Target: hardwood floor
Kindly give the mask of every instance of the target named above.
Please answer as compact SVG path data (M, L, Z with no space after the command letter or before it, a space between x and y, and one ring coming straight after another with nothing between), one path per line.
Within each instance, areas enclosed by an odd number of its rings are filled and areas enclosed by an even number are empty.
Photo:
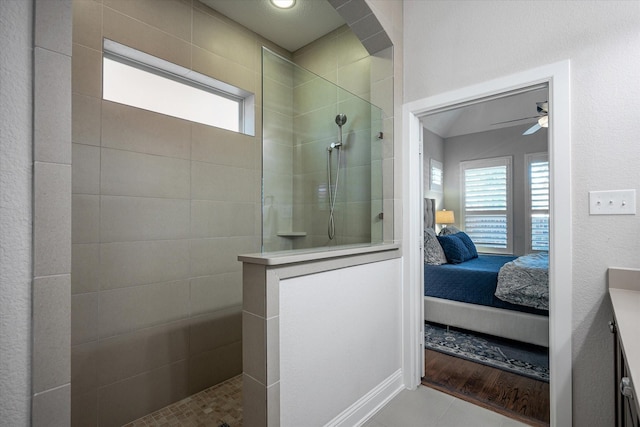
M506 416L534 426L549 426L550 415L549 406L549 384L544 382L532 379L430 350L425 350L425 376L422 380L422 384L502 414Z

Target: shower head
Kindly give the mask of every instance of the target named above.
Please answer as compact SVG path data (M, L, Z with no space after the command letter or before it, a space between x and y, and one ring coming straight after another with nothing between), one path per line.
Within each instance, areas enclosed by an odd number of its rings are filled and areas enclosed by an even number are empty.
M341 127L347 122L347 117L346 115L341 113L336 116L335 121L338 126Z

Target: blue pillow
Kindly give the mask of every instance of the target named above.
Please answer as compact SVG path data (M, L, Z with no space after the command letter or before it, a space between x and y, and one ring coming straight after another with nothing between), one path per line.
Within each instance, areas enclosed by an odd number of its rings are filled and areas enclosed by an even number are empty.
M472 258L471 254L461 239L457 238L455 234L453 235L441 236L437 236L439 242L443 249L448 262L452 264L458 264L468 260Z
M476 258L478 257L478 253L476 248L475 245L471 239L466 233L462 232L458 232L458 233L451 235L460 239L465 246L469 252L471 256L471 258Z

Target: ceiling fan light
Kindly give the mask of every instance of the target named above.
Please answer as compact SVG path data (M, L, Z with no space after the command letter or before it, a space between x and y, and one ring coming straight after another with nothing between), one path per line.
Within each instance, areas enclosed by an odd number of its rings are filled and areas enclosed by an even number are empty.
M283 9L288 9L294 6L296 1L294 0L270 0L273 5L278 8Z
M539 126L546 128L548 128L548 115L547 117L546 115L539 118L538 121Z

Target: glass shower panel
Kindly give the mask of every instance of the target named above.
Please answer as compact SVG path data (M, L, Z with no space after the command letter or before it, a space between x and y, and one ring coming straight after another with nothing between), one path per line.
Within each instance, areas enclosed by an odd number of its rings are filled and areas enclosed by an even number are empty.
M383 115L379 108L264 48L263 57L263 252L383 243L382 141Z

